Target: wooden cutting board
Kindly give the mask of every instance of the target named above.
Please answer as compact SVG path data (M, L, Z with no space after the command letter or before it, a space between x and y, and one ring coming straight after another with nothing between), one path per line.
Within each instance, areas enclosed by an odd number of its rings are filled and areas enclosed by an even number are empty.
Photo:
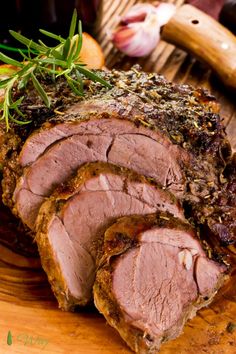
M65 313L57 309L57 304L52 294L45 275L41 269L40 262L37 256L28 257L18 254L15 250L22 247L22 238L18 235L10 236L7 232L0 235L0 354L11 354L40 353L55 354L59 353L72 354L90 354L131 353L115 331L107 325L104 319L92 308L84 310L78 313ZM236 268L230 280L218 295L213 304L207 308L200 311L197 316L185 326L183 334L177 339L163 346L160 354L236 354ZM219 83L209 69L186 53L164 42L160 42L155 51L147 58L138 61L145 71L154 71L164 75L170 80L180 83L187 83L208 88L218 99L221 104L221 113L232 145L236 150L236 105L233 99ZM102 23L97 35L105 53L107 66L126 69L135 64L137 60L128 58L117 52L108 40L107 33L118 22L118 17L137 1L133 0L104 0L104 6ZM230 252L236 263L236 250L231 248ZM7 218L2 220L0 210L0 223L8 222ZM169 1L180 5L184 1Z

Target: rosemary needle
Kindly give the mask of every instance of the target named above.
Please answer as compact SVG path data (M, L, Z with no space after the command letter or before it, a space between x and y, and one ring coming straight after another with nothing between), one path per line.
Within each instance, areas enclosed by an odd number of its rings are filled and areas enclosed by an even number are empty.
M84 76L95 82L98 82L109 88L113 87L109 83L93 72L87 69L84 63L79 60L79 56L82 45L82 24L77 18L77 11L74 10L70 26L68 37L65 39L58 35L41 29L40 32L46 36L58 41L58 44L54 47L49 47L40 40L36 42L14 31L10 31L10 34L19 42L27 47L27 50L19 51L25 62L18 61L0 52L0 61L14 66L20 69L8 78L0 81L0 89L5 89L5 95L3 100L0 104L0 110L2 114L0 121L4 119L7 131L10 126L10 121L20 125L27 124L31 121L26 121L24 114L20 111L20 106L24 98L22 97L15 101L13 100L12 93L13 88L21 89L26 87L30 80L33 84L36 91L43 101L46 107L50 107L50 99L40 82L37 78L47 73L55 80L60 76L64 77L72 91L77 95L83 95L83 82L82 77Z

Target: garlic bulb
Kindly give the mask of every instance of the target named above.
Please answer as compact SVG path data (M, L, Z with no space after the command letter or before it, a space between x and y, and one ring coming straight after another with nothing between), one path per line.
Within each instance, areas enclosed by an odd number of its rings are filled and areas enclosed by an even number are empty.
M113 32L112 41L117 48L124 53L132 57L140 57L149 55L155 48L160 39L160 27L166 24L175 11L175 7L173 4L163 3L160 4L156 7L150 4L138 4L133 6L121 19L119 27Z

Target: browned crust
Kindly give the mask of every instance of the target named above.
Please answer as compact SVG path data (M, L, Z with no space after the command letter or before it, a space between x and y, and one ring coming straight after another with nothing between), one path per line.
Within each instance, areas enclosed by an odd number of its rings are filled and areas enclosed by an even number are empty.
M153 227L157 226L161 228L175 229L187 232L194 238L196 238L196 234L188 223L181 220L179 218L173 217L173 215L167 212L158 211L154 214L140 215L135 215L127 216L120 218L110 227L106 230L104 238L104 242L102 250L102 258L97 260L98 266L104 263L104 261L109 264L109 259L114 256L118 255L125 252L125 251L139 243L139 234ZM201 241L198 239L199 243Z
M151 185L158 189L163 189L163 187L151 178L146 177L137 173L130 169L105 162L94 162L90 163L86 163L77 170L76 174L69 179L64 183L57 188L52 195L52 198L56 200L66 200L76 193L81 186L85 183L85 181L97 176L103 173L108 174L114 174L120 176L125 176L129 181L133 182L137 182ZM174 204L180 205L177 199L172 193L165 189L165 194L167 194L170 200Z

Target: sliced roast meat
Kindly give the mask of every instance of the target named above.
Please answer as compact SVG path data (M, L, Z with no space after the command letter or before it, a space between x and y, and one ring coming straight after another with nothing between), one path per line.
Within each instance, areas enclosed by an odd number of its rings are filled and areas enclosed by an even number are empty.
M103 71L98 73L114 86L110 91L96 83L86 81L83 99L68 93L66 83L59 79L57 85L48 83L46 90L52 92L51 111L34 104L34 90L28 95L21 107L22 111L29 120L33 120L33 124L25 127L16 127L9 133L14 139L4 139L11 141L21 138L21 143L18 143L18 154L11 153L11 148L5 155L6 145L0 146L0 160L3 155L4 174L3 185L3 200L23 221L29 227L33 229L39 206L58 184L64 181L83 163L100 160L131 168L156 180L182 200L186 213L197 226L201 226L201 230L208 229L207 234L212 234L225 243L234 243L236 238L234 223L235 208L225 212L218 212L222 188L229 183L227 177L222 184L222 174L231 157L231 150L221 118L218 114L218 106L214 98L202 89L194 89L186 85L177 85L170 83L156 74L146 74L135 68L127 72L115 71Z
M57 189L53 195L42 206L37 221L37 234L36 239L41 257L42 265L47 274L50 283L61 308L67 310L71 310L77 305L86 305L91 299L91 292L95 275L95 262L99 243L102 239L103 233L108 226L118 217L133 214L144 214L153 212L157 210L166 210L177 217L184 218L182 211L174 196L158 187L155 183L127 169L104 163L96 163L83 166L71 180L63 186Z
M57 130L63 131L63 127L66 132L76 130L76 134L61 140L57 143L53 144L48 150L26 169L18 184L14 194L16 212L27 226L33 229L40 205L43 203L44 197L49 196L55 187L66 180L83 164L89 162L102 161L133 169L139 173L153 178L163 186L178 195L182 195L185 188L185 180L181 168L184 162L186 163L189 158L188 154L181 148L172 144L169 139L159 132L155 132L142 126L136 127L133 123L126 120L116 119L104 119L100 118L76 124L69 123L59 126ZM71 125L71 129L67 128Z
M116 87L101 98L100 96L92 99L76 103L67 108L63 116L56 117L29 136L20 153L19 160L21 166L25 167L31 164L41 155L46 151L48 147L56 142L76 134L85 135L90 133L86 124L78 125L78 120L80 124L91 119L98 118L108 118L127 119L133 122L138 126L146 127L150 130L156 130L169 137L172 143L182 146L182 143L188 141L188 145L184 144L188 151L193 151L197 156L201 150L206 152L206 142L208 148L215 148L214 144L219 143L221 137L221 142L225 142L225 135L223 130L219 124L219 117L216 113L217 109L217 105L214 97L208 96L202 91L193 91L187 86L184 87L171 85L161 78L154 74L153 78L155 82L148 81L144 82L144 78L136 77L133 84L138 86L144 90L148 85L152 85L152 91L146 90L147 99L142 95L137 95L135 91L138 87L132 92L129 87L123 87L123 92ZM213 143L212 138L212 131L208 131L206 125L204 133L208 136L208 142L199 140L199 129L197 129L197 124L193 125L194 109L198 111L198 116L210 126L210 122L213 121L218 134L219 141ZM98 135L101 131L93 124L93 133ZM124 75L130 75L127 71ZM214 157L216 151L212 152ZM117 132L120 133L119 126ZM188 101L191 96L191 102Z
M158 353L161 344L178 336L181 332L186 321L194 316L197 310L209 303L222 283L224 278L225 267L207 258L198 239L189 226L178 219L164 213L158 213L150 215L123 217L105 231L103 251L101 256L94 286L94 298L96 307L103 314L110 325L116 329L128 345L137 353Z

